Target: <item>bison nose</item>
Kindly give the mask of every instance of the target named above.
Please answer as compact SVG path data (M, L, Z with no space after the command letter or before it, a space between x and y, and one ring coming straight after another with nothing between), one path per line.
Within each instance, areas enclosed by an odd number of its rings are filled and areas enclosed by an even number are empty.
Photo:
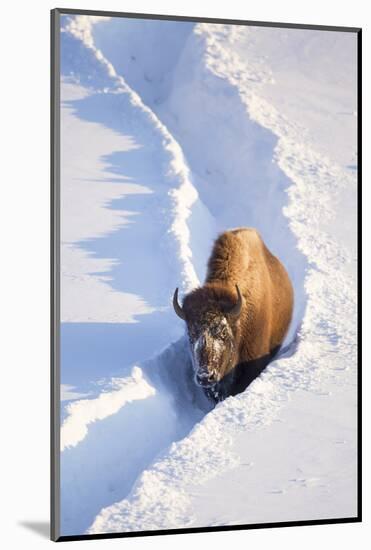
M211 375L207 372L198 372L196 375L196 381L199 385L204 386L208 386L212 385L215 381Z

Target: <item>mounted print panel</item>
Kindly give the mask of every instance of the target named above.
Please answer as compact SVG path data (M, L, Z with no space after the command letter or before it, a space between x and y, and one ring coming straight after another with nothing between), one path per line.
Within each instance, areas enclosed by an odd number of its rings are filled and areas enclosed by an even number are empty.
M52 352L52 539L58 540L360 521L359 420L359 382L357 327L358 238L357 234L360 29L302 26L55 9L52 13L52 197L53 205Z

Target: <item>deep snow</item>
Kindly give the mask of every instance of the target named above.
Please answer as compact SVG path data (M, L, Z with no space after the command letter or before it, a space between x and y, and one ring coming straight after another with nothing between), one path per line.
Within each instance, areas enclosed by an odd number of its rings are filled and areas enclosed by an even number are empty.
M356 118L355 34L319 31L275 29L175 22L81 17L62 17L62 222L62 360L61 371L64 393L61 438L62 534L72 534L355 516L356 512ZM186 292L202 281L212 240L221 230L242 225L256 226L271 249L284 261L295 285L295 316L286 342L290 347L244 393L220 403L214 410L193 383L183 325L170 308L175 286Z

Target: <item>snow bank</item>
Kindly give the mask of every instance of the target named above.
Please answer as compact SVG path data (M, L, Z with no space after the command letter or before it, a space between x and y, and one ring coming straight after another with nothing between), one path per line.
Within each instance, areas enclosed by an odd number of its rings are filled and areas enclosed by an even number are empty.
M126 404L139 399L144 399L155 394L155 389L143 378L141 369L138 367L134 367L130 378L124 378L116 381L118 389L111 392L101 393L97 399L80 400L67 406L67 413L68 415L61 428L61 452L66 448L75 446L84 439L88 432L88 425L94 422L116 413Z
M269 380L259 379L251 385L246 395L228 399L219 405L198 423L187 437L171 445L167 452L141 474L128 498L102 509L87 532L91 534L102 532L133 531L176 528L192 526L197 519L197 510L190 506L192 501L190 488L194 489L223 472L229 471L239 465L240 460L233 447L234 437L237 431L253 430L274 418L279 401L284 398Z

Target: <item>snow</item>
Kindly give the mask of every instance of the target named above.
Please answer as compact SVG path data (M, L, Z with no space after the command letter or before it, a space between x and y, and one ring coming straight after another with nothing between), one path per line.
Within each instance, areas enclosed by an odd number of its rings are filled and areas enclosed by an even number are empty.
M356 170L356 83L355 66L356 38L355 34L315 31L76 16L63 18L62 47L62 240L62 378L64 393L61 436L62 535L348 517L356 516ZM242 393L212 408L193 380L190 354L182 322L172 311L171 300L176 286L185 294L203 280L212 241L221 230L247 225L257 227L269 247L286 265L295 288L294 318L283 353Z
M126 404L139 399L144 399L155 394L155 390L143 379L141 368L134 367L130 378L123 379L116 383L120 386L118 390L108 393L101 393L97 399L80 400L67 406L67 410L68 416L63 425L61 431L61 448L62 452L66 448L75 446L86 437L88 430L88 425L96 421L116 413Z

